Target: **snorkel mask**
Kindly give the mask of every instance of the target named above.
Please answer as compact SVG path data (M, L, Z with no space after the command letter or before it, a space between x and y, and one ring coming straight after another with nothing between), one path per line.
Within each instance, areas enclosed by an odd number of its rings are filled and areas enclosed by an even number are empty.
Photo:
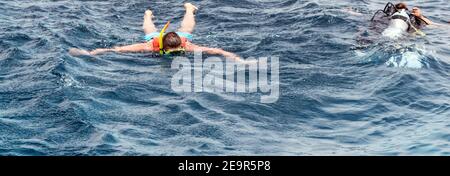
M166 29L169 27L170 23L170 21L169 20L161 31L159 35L159 43L160 51L160 55L170 55L179 54L183 54L185 53L185 49L183 48L174 49L168 50L164 50L163 39Z

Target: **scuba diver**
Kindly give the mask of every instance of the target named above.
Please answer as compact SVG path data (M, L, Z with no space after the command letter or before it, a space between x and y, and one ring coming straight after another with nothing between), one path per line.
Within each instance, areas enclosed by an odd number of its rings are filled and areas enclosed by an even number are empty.
M390 18L388 27L382 32L382 35L389 38L396 39L402 36L404 33L409 32L423 36L426 34L419 30L428 25L439 25L434 23L422 14L421 9L415 7L410 11L405 3L399 3L395 5L391 3L387 3L387 4L383 10L378 10L374 15L370 21L374 21L379 14L383 14L383 18Z
M198 8L189 2L184 5L186 12L178 32L171 32L165 33L165 31L168 27L170 23L170 20L159 33L152 20L153 14L151 10L147 10L144 16L143 29L145 34L144 38L146 42L125 46L110 48L104 48L96 49L92 51L87 51L73 48L68 52L72 55L96 55L108 52L124 53L139 52L150 52L159 53L160 55L181 54L188 52L200 51L208 54L217 55L222 55L227 58L233 59L237 61L243 61L236 54L228 52L218 48L212 48L204 47L191 43L193 37L192 33L196 24L194 14Z

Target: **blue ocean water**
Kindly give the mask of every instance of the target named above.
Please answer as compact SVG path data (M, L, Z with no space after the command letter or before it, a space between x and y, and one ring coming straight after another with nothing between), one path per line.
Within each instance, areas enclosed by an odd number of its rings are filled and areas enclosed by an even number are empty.
M398 41L386 41L380 38L377 26L369 22L373 12L384 7L385 0L340 0L332 3L322 0L228 0L193 1L199 8L194 43L227 49L245 57L279 56L280 60L280 99L274 104L262 104L255 94L230 94L208 93L182 94L173 92L169 84L175 71L170 68L170 60L143 54L109 54L92 57L75 57L68 54L68 48L91 49L142 42L142 17L145 10L150 7L156 16L155 21L160 28L169 19L174 23L169 30L175 30L184 14L183 1L165 0L152 1L146 0L121 1L71 0L2 0L0 4L0 155L450 155L450 41L449 27L425 28L426 37L408 37ZM428 17L440 23L448 21L449 0L411 0L410 4L420 6ZM348 13L349 9L362 14Z

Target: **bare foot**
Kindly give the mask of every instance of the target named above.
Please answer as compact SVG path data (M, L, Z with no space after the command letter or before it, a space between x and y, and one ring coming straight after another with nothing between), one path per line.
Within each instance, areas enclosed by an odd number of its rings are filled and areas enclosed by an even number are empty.
M146 9L144 18L148 18L151 19L155 16L153 16L153 12L151 10L147 10Z
M89 55L91 55L89 51L88 53L88 51L75 48L71 48L70 50L69 48L69 54L73 56Z
M194 14L198 9L198 8L192 4L190 3L185 3L184 6L187 12L188 11L192 11Z

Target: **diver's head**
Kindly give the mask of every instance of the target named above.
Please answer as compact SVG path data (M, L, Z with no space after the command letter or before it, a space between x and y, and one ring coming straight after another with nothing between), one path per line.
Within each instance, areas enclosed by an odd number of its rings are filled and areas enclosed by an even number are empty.
M395 5L395 6L398 11L405 9L403 10L408 10L406 3L399 3Z
M163 49L166 50L177 49L181 47L182 43L182 41L180 37L177 33L173 32L168 32L170 33L165 34L163 38Z

